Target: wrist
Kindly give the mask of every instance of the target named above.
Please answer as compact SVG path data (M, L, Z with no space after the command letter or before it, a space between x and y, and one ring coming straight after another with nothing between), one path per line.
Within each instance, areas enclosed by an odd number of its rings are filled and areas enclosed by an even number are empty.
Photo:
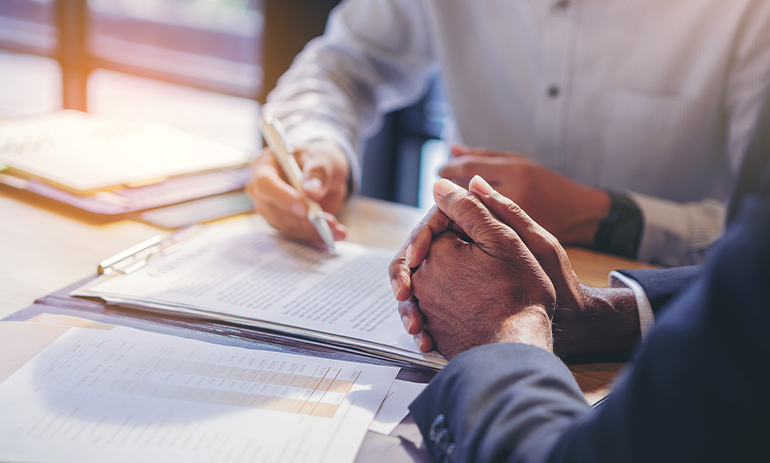
M607 192L611 201L609 212L601 221L596 230L592 246L596 250L629 258L636 258L643 230L643 217L640 207L630 198L622 194Z
M494 342L504 342L528 344L541 348L549 352L553 352L553 340L551 326L551 321L545 308L541 306L531 306L518 313L507 318L502 324L500 329L495 336Z
M578 308L557 308L554 313L553 329L554 349L559 355L629 351L640 335L639 315L633 291L628 288L595 288L581 284L582 305Z
M585 246L589 246L593 244L600 225L610 212L611 206L611 197L609 193L600 189L588 187L584 187L585 191L581 198L581 213L576 222L571 229L564 241Z

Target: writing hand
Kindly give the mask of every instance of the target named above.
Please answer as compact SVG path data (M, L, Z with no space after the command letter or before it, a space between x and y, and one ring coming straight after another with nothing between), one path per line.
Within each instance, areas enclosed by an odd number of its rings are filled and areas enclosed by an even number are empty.
M289 237L310 241L321 242L321 238L307 217L307 208L299 194L286 180L269 148L265 148L251 164L252 175L245 189L254 201L257 211L274 227ZM295 157L303 173L303 190L308 197L317 201L325 212L328 223L336 240L343 240L347 234L346 228L338 222L334 215L339 209L348 195L348 184L349 166L344 154L335 144L324 141L316 141L295 149Z

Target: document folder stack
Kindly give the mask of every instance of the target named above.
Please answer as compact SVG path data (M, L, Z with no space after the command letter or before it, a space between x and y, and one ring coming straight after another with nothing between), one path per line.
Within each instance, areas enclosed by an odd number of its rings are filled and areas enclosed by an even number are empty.
M212 141L157 123L150 123L134 120L112 120L85 113L67 110L46 115L0 122L0 183L31 192L93 213L115 215L164 206L241 189L248 177L248 151Z

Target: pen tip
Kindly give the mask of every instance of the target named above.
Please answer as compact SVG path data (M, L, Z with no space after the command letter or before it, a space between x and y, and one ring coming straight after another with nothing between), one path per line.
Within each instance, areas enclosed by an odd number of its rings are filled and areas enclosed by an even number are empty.
M311 223L313 224L322 240L326 245L329 252L336 255L336 251L335 242L333 235L328 223L323 216L319 216L311 218Z

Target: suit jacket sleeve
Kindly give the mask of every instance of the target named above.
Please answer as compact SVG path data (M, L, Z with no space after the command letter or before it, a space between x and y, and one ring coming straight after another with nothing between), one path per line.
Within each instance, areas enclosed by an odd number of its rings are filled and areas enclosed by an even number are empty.
M766 336L770 318L770 202L755 198L744 203L743 214L728 230L695 283L671 301L631 367L626 371L609 399L598 409L589 409L568 369L549 353L530 346L515 344L498 344L473 349L455 358L410 407L432 456L439 461L598 462L751 461L766 453L764 441L770 429L770 336Z
M637 281L644 291L654 313L656 313L669 301L678 293L695 281L700 270L700 266L686 266L664 269L620 270L617 272Z

